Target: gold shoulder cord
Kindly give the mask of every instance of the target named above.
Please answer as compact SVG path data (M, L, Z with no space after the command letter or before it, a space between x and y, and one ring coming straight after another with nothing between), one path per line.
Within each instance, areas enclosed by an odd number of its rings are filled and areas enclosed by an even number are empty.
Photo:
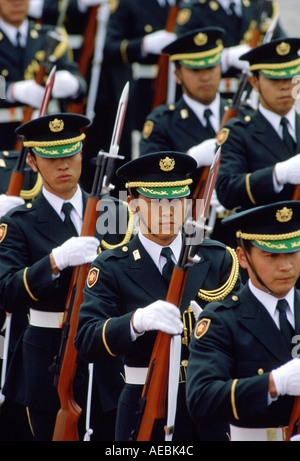
M237 256L235 250L229 247L226 247L230 254L233 262L231 272L229 276L227 281L219 288L215 290L204 290L200 289L198 293L198 297L208 302L218 301L223 299L231 292L235 285L238 277L239 271L239 264Z
M103 239L101 242L101 246L104 250L113 249L123 245L129 242L131 238L133 230L134 224L134 215L133 213L128 206L127 202L123 202L127 207L129 215L129 217L127 229L124 239L119 243L115 245L110 244L108 243Z
M25 200L34 200L40 192L42 188L42 180L40 175L38 172L36 182L32 189L26 190L21 190L20 195L20 197L24 199Z

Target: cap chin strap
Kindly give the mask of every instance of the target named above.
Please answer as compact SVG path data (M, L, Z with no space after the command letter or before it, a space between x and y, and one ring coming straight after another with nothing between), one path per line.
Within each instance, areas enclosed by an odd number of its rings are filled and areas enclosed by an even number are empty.
M255 270L249 258L248 252L247 251L245 247L243 239L240 236L238 239L239 246L240 245L244 252L247 262L253 273L256 278L262 287L270 294L275 294L277 293L273 291L267 287L258 275Z

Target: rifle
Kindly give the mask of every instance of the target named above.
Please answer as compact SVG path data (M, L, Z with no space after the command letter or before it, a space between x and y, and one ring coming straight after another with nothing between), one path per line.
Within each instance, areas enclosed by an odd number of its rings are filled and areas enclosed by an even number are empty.
M166 102L168 79L169 71L168 73L169 65L169 59L168 55L161 54L158 60L158 67L159 69L157 77L154 83L155 93L154 98L152 104L152 109ZM179 9L178 5L170 7L165 28L166 32L174 32L175 27L176 23L176 19Z
M163 418L165 414L165 402L168 383L169 357L171 340L172 336L161 331L158 331L155 342L150 361L146 381L143 390L140 403L140 416L137 428L134 434L134 440L141 441L150 441L155 421ZM203 239L204 233L204 223L206 216L217 175L220 162L220 149L219 149L210 168L210 172L205 191L205 196L203 209L200 217L201 221L200 224L196 223L190 218L186 218L183 235L183 244L177 265L174 267L166 299L170 303L175 304L179 309L185 285L189 267L194 263L200 261L197 253ZM201 237L199 234L193 237L196 228L201 230ZM196 239L197 243L193 244Z
M77 368L77 352L74 345L74 341L77 328L79 308L83 300L83 291L90 267L89 262L80 266L74 267L65 309L62 327L62 336L59 354L56 358L54 383L57 387L61 406L57 414L53 437L53 441L79 441L78 426L78 421L82 411L75 400L73 390L73 384ZM81 236L94 236L98 217L98 207L97 205L103 194L103 189L107 187L112 177L116 160L122 158L118 155L119 145L128 99L129 86L128 81L121 95L109 153L99 151L96 161L96 170L90 197L88 199L87 205L84 216Z
M23 184L25 173L25 167L28 150L22 142L20 152L18 158L17 163L11 175L9 185L6 194L10 196L19 196ZM51 95L52 88L54 83L56 68L54 65L48 77L44 92L43 100L39 112L38 117L45 116L47 108Z
M265 8L268 3L272 0L260 0L257 2L259 6L254 28L252 31L252 35L249 44L250 47L253 48L259 45L259 43L261 36L262 32L261 27L263 19L263 16L265 12Z
M86 77L88 71L88 67L94 52L94 43L97 27L97 18L98 6L94 6L89 8L88 18L84 34L84 40L83 44L81 48L80 55L78 62L78 68L82 76ZM86 105L86 98L84 98L82 102L78 103L73 102L69 105L68 112L82 114L84 113L84 109Z

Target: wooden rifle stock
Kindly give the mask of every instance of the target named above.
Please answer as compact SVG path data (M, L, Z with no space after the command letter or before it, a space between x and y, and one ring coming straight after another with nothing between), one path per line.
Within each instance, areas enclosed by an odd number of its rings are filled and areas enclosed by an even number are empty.
M60 349L53 366L55 370L54 385L57 385L58 393L61 406L57 414L53 436L53 441L79 441L78 426L78 421L82 411L75 400L73 390L73 384L77 368L77 352L74 345L78 321L78 315L80 306L83 300L83 291L90 267L89 263L74 268L67 299L62 326L62 335ZM116 159L124 158L118 155L119 144L128 102L129 83L127 82L121 95L111 142L109 153L99 151L96 161L96 169L92 188L91 195L88 199L83 221L81 236L94 236L96 232L96 226L99 213L98 203L102 196L103 187L113 174Z
M300 434L300 398L298 395L295 399L293 408L289 423L288 429L287 431L286 440L289 441L293 435Z
M149 441L153 430L154 422L164 417L165 413L165 403L168 384L169 360L171 335L158 331L155 343L150 360L147 378L143 391L141 399L141 403L143 415L138 430L137 441ZM166 299L169 302L179 307L180 305L187 274L187 269L183 270L176 266L173 271Z
M168 79L169 57L168 55L161 54L158 60L158 74L156 79L154 82L155 95L152 104L152 109L166 102ZM176 19L179 9L180 8L176 6L170 7L165 29L168 32L174 32L175 27L176 23Z
M150 441L154 425L156 420L162 419L165 415L165 406L166 394L168 386L170 346L172 336L164 332L158 331L150 360L146 381L143 390L140 403L140 416L137 427L133 434L133 439L139 441ZM203 237L200 238L197 244L189 243L188 239L188 235L193 235L193 231L183 233L184 240L178 262L173 271L167 294L166 300L180 308L181 301L185 286L189 267L197 260L197 252L199 247L202 242ZM209 175L203 196L203 210L201 216L201 222L204 223L211 198L220 163L220 149L219 149L210 168ZM185 222L185 228L190 223L190 230L194 229L194 220Z
M95 7L90 7L86 26L84 36L84 41L80 52L80 56L78 62L78 67L80 72L83 77L87 76L89 65L91 61L94 51L95 39L97 28L97 20L98 6L93 6ZM72 113L84 114L87 101L87 98L85 97L82 102L78 103L73 102L69 104L68 111Z
M255 28L252 31L252 35L249 44L250 47L253 48L257 47L259 45L262 33L262 29L261 28L263 15L265 8L265 7L268 2L268 0L261 0L256 3L260 3L257 16Z
M294 200L299 201L300 199L300 185L297 185L294 190L294 192L292 200Z
M27 148L23 145L22 141L17 163L11 175L10 180L6 194L10 196L19 196L21 191L24 179L25 173L25 169L27 153ZM39 117L45 115L48 105L50 98L55 76L56 66L54 66L51 71L48 78L45 88L44 96L39 112Z
M77 368L77 352L74 346L74 342L77 326L79 309L83 299L83 290L90 267L89 263L78 266L74 269L69 291L64 315L63 324L65 329L64 333L66 342L63 352L63 359L57 387L61 405L57 415L53 437L53 441L79 441L78 426L78 421L82 411L75 400L73 390L73 384ZM99 199L90 197L88 200L84 218L81 236L94 236L98 217L97 204Z

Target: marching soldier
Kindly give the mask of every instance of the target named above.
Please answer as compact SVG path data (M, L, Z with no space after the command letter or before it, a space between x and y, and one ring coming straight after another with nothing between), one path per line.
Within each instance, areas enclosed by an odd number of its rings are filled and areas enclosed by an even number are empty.
M300 38L286 38L276 40L256 48L244 55L243 59L249 61L252 74L250 78L252 85L259 95L259 107L252 116L246 116L243 120L233 119L227 123L219 135L218 145L222 146L221 162L216 187L218 198L222 205L229 210L237 208L245 209L278 201L292 199L295 185L300 183L299 168L299 155L294 155L299 152L300 134L300 118L295 109L295 101L297 93L297 79L292 79L300 72L300 60L298 52L300 48Z
M224 33L223 29L211 27L207 27L189 32L181 36L161 51L170 55L170 61L175 63L176 68L175 73L177 83L181 86L183 95L174 105L165 105L157 107L147 117L143 130L143 136L140 143L140 155L161 150L173 150L188 153L195 158L199 167L211 164L216 148L216 141L215 136L219 129L228 101L221 97L218 90L221 76L220 62L223 49L222 41Z
M43 99L44 89L35 80L41 66L51 67L56 63L57 69L52 94L53 98L57 98L62 104L67 101L80 99L86 93L86 83L78 71L77 64L68 58L68 42L66 32L61 29L61 35L51 26L35 24L27 19L28 5L28 0L23 0L17 3L6 0L0 0L0 39L1 43L0 54L0 73L2 77L1 85L5 87L5 97L0 100L1 148L10 150L14 149L16 141L14 131L23 119L24 114L23 110L24 106L39 108ZM49 44L50 36L54 41L58 39L56 45L51 52L51 62L44 63L45 57L49 50Z
M190 348L190 356L187 375L187 400L190 413L195 422L206 424L228 421L231 426L231 441L253 441L284 440L294 401L294 396L300 396L300 371L299 348L296 340L300 332L300 292L295 287L300 268L300 232L299 228L300 210L300 201L284 201L247 210L228 217L223 222L235 231L238 239L237 255L241 266L247 270L249 279L238 295L230 297L223 301L210 304L200 316L193 332Z
M59 113L38 118L18 128L18 132L26 138L24 142L30 153L28 161L33 170L40 173L43 183L42 192L33 202L14 208L3 217L1 223L0 255L1 260L0 277L0 305L7 313L22 312L29 314L29 324L22 334L10 363L3 392L6 398L28 408L29 415L35 440L52 440L53 430L57 412L60 407L57 391L53 385L54 375L52 366L59 349L62 331L60 327L68 293L73 267L93 260L96 257L100 241L102 250L109 244L115 245L124 237L126 242L131 236L130 232L121 237L117 229L97 228L96 237L80 237L84 211L88 196L78 185L81 171L82 143L85 135L82 131L89 123L89 119L80 115ZM123 367L117 359L106 363L107 375L95 372L96 378L102 391L99 397L103 412L114 411L122 383L120 376ZM86 365L79 364L78 371L74 384L75 394L82 409L86 406L85 386L87 377ZM104 206L113 207L115 202L107 199ZM108 422L104 431L111 429ZM66 203L71 210L65 208Z
M173 263L177 261L182 244L180 228L184 219L185 199L188 198L191 179L187 179L187 174L192 172L196 167L196 161L182 153L172 152L157 152L131 161L118 169L117 174L127 185L129 196L129 206L139 219L139 233L126 245L99 255L92 265L84 291L84 299L79 314L78 329L75 344L80 356L89 361L94 361L108 357L122 356L125 367L125 386L119 399L116 429L116 440L129 440L138 420L139 401L145 380L157 329L174 335L183 332L178 407L175 428L174 440L204 440L215 437L219 428L213 427L211 433L203 428L196 428L190 420L186 411L185 400L185 373L188 357L189 332L193 325L200 309L199 304L203 307L216 296L225 297L239 287L238 270L234 252L219 242L209 240L202 243L199 251L200 261L192 266L189 270L180 309L165 301L168 288L166 261L172 259ZM162 440L164 432L161 426L157 433L153 436L155 440ZM169 257L164 254L166 250L170 252ZM196 300L196 307L190 300Z
M180 5L180 10L177 17L177 21L176 34L181 35L191 30L201 27L214 26L223 28L225 32L224 37L224 46L226 50L222 64L222 78L220 89L220 93L235 93L237 86L237 78L241 69L245 68L245 64L239 59L242 54L246 52L246 48L251 44L252 34L257 25L259 12L262 2L254 0L203 0L200 2L197 0L183 0ZM262 16L262 22L260 25L260 33L259 43L255 43L254 47L260 44L271 22L279 11L277 2L273 1L268 1L264 6L265 12ZM275 32L275 39L285 35L279 24Z

